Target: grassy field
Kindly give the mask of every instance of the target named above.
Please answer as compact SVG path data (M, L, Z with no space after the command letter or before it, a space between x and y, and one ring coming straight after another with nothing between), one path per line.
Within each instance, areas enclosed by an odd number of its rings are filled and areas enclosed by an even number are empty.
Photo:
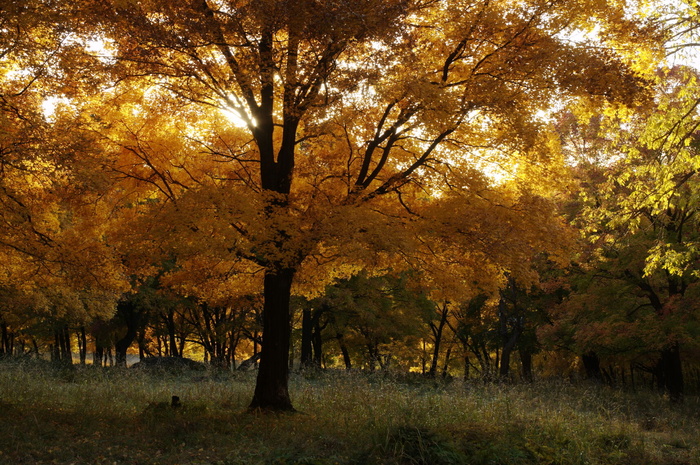
M385 375L330 373L292 377L290 389L298 414L257 414L245 412L253 390L254 376L210 373L147 374L129 370L74 369L54 370L32 365L0 363L0 464L338 464L574 464L667 465L700 464L700 405L697 397L689 397L682 408L671 408L663 397L649 392L632 394L606 388L555 382L515 385L465 384L459 381L446 384L417 379L398 379ZM172 395L179 395L183 406L175 410L167 405Z

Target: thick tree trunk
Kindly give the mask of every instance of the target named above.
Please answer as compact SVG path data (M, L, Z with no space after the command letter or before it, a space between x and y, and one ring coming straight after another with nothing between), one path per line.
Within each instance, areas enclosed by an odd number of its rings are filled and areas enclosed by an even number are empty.
M507 314L504 309L506 305L502 298L499 304L500 329L503 344L499 368L499 375L501 379L507 379L510 374L510 357L517 344L521 332L519 324L514 324L510 333L508 330L508 319Z
M290 305L291 287L295 271L291 269L284 269L277 271L266 271L264 283L263 337L261 357L254 395L249 409L265 409L281 411L294 411L288 391L290 328Z
M522 376L523 381L528 382L533 382L532 361L532 354L529 350L521 348L519 351L520 359L521 360Z
M499 375L501 379L505 379L509 378L510 372L510 357L517 342L517 333L513 333L510 338L504 344L501 355L500 362L499 371Z
M120 302L118 305L118 312L126 325L126 332L122 338L115 342L116 365L119 366L126 367L127 363L127 353L128 349L135 340L137 336L137 333L140 317L139 313L131 302Z
M661 375L660 383L669 395L671 403L682 403L684 396L684 382L679 345L676 343L662 350L660 358L657 367L657 372Z
M600 365L600 360L595 352L589 352L582 355L581 358L585 371L586 379L591 380L597 383L601 383L603 379L603 376Z
M116 364L117 366L126 367L127 365L127 353L128 349L131 345L135 338L135 330L133 336L128 329L126 334L123 338L119 340L115 343L115 352Z
M93 353L93 365L102 367L103 365L104 353L104 349L103 347L96 344L95 349Z

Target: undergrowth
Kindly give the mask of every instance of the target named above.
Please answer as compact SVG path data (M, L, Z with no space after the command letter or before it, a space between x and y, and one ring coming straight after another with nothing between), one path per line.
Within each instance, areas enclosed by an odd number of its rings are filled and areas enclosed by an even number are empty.
M297 413L273 414L247 412L254 382L253 373L191 372L149 374L132 370L83 367L58 369L44 365L1 362L0 367L0 464L77 463L104 464L312 464L513 465L548 464L685 465L700 464L700 411L698 399L690 396L682 407L671 408L666 399L654 392L627 393L598 386L574 385L563 382L543 382L525 385L463 384L399 378L378 374L319 373L313 376L292 375L290 390ZM169 401L176 394L183 406L172 409Z

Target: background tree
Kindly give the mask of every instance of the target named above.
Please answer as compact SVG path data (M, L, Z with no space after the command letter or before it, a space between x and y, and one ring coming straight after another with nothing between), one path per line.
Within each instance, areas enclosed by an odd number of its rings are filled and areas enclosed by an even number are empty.
M657 74L656 98L653 104L632 114L612 110L603 117L584 116L578 130L567 131L569 141L587 141L573 150L585 153L586 161L577 168L583 175L583 217L579 223L593 246L589 249L588 277L580 282L579 293L571 302L576 302L567 318L570 323L577 322L576 332L587 341L582 349L584 356L595 361L599 355L615 350L629 354L655 348L659 354L655 361L644 360L674 402L683 398L682 345L691 348L695 345L695 308L685 294L696 283L697 242L695 222L696 210L697 107L698 103L697 71L684 65L660 69ZM600 323L588 325L590 332L577 324L588 317ZM681 50L678 45L672 45L672 50Z

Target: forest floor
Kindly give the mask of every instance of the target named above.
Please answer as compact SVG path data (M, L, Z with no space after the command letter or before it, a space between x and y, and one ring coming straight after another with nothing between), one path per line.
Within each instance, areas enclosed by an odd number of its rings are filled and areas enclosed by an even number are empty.
M683 465L700 464L700 398L689 395L682 407L672 407L664 397L652 392L632 393L598 386L574 385L564 381L506 385L437 381L377 374L318 373L292 376L289 389L298 413L274 414L248 413L246 409L254 388L254 373L241 374L200 372L147 374L131 369L48 369L37 365L0 362L0 464L316 464L475 464L504 465L555 464ZM181 408L169 407L172 394L181 397Z

